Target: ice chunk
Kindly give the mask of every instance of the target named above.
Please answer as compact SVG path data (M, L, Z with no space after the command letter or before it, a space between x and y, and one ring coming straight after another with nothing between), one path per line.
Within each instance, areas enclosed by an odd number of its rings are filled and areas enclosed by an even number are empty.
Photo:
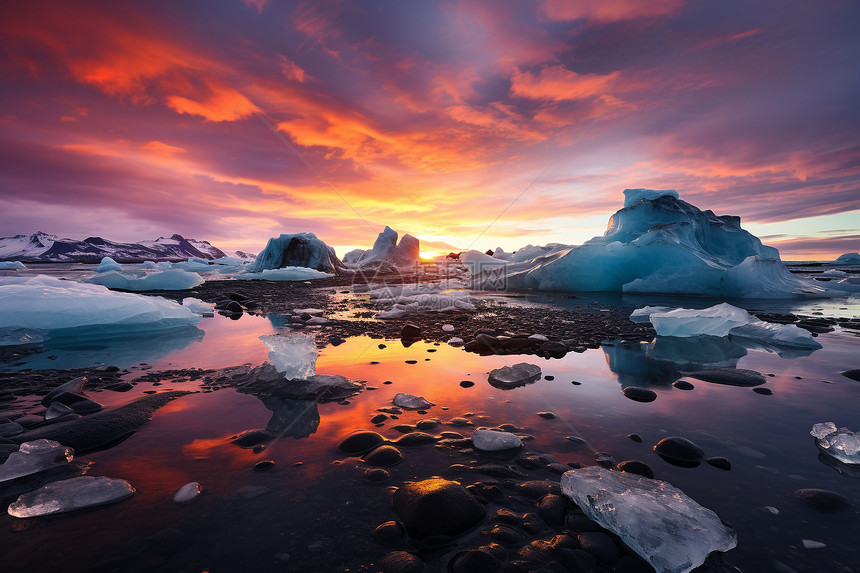
M521 438L515 434L503 431L483 428L479 428L474 431L471 437L472 442L475 448L485 451L497 451L517 448L523 445Z
M107 256L102 258L102 259L95 269L95 272L100 273L111 271L121 271L122 267L112 258Z
M136 491L126 480L89 476L80 476L74 478L53 482L37 490L22 495L8 507L9 515L20 518L33 517L71 511L115 502L130 497Z
M678 191L672 190L656 190L641 188L636 189L623 189L624 198L624 207L628 208L643 200L654 200L664 196L671 196L678 200L679 196Z
M447 280L434 283L421 283L413 285L373 285L369 291L371 301L378 304L393 303L392 307L388 310L377 314L377 318L385 319L398 318L406 314L423 312L468 311L476 310L470 299L469 291L463 290L463 283L456 280Z
M541 368L537 365L526 363L519 363L512 366L506 366L493 370L489 373L488 380L490 384L496 387L504 389L512 388L525 385L538 380L542 374Z
M433 406L434 404L430 402L423 397L404 393L399 393L394 396L393 402L395 405L401 408L413 410L423 410Z
M197 482L189 482L181 487L175 494L173 500L178 503L186 503L195 499L202 491L201 485Z
M324 309L312 308L300 308L292 310L293 314L296 315L308 314L311 315L319 315L325 313Z
M0 347L4 346L27 345L42 343L47 339L44 332L37 329L32 329L9 327L0 327Z
M318 354L314 335L287 333L274 335L264 335L259 337L269 349L269 360L278 372L282 373L285 379L306 379L315 374L315 367Z
M684 337L701 335L724 336L729 335L730 329L747 324L753 320L747 311L725 303L701 310L689 309L677 309L669 311L652 313L649 318L658 335Z
M20 261L0 261L0 270L23 270L27 267Z
M833 262L834 264L851 265L860 265L860 253L853 252L855 253L847 253L843 254L836 258Z
M637 323L648 323L652 314L669 312L672 308L663 306L644 306L646 307L639 308L633 311L629 317L632 322Z
M570 291L602 291L707 295L717 297L790 298L804 296L828 296L828 289L821 283L792 275L781 262L777 249L763 245L759 239L742 229L738 217L713 215L677 198L675 193L663 191L628 190L624 208L612 215L606 233L579 246L535 253L527 247L516 252L505 270L504 287ZM491 270L474 276L473 288L499 288L498 272ZM519 259L527 254L532 260Z
M127 273L122 273L114 270L110 270L82 280L84 282L102 285L112 289L132 291L165 290L187 290L203 284L204 279L195 273L183 270L170 270L162 271L140 277Z
M310 268L304 267L288 266L283 268L273 269L266 269L259 272L247 272L236 275L236 278L247 280L293 281L303 281L309 279L329 278L335 276L334 274L323 272Z
M250 271L254 273L260 273L265 270L292 267L308 268L327 273L337 274L343 265L336 255L334 249L318 238L312 233L300 233L296 234L283 234L278 237L270 238L264 250L259 254L251 267ZM299 279L279 279L283 280L301 280Z
M816 444L822 452L845 464L860 465L860 435L844 427L837 429L833 422L825 422L814 425L810 434L816 438Z
M215 303L208 303L197 298L191 297L187 297L183 299L182 304L184 306L196 314L203 316L214 316Z
M73 460L74 454L73 450L55 441L44 439L21 443L18 451L10 453L5 463L0 464L0 484L7 481L26 476L67 464Z
M419 240L411 235L405 234L398 243L398 233L391 228L386 226L376 239L372 248L360 254L351 251L350 261L361 266L366 266L386 262L398 267L407 267L418 263L420 245Z
M750 323L730 329L731 337L741 337L770 345L806 349L817 349L823 346L812 337L811 332L792 324L784 324L770 323L759 320L752 320Z
M561 479L562 491L594 521L616 534L634 551L653 566L658 573L686 573L702 564L711 551L728 551L737 545L736 532L722 523L714 512L700 505L669 483L626 472L618 472L599 467L587 467L566 472Z
M493 269L507 265L508 261L474 250L470 250L460 254L459 260L473 275L489 269Z
M0 329L22 328L52 332L79 327L116 327L110 334L115 337L119 331L160 331L180 326L197 324L202 319L178 303L158 297L143 296L130 293L112 292L103 286L59 279L42 275L31 277L0 277Z

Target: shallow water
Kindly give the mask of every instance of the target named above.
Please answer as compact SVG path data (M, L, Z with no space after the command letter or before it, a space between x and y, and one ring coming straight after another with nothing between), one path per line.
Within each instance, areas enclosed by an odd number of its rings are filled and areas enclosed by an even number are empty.
M818 336L824 348L804 355L748 349L724 339L660 340L652 344L614 344L553 360L524 356L480 356L446 345L412 344L358 337L320 351L316 372L364 380L376 390L366 390L343 405L279 399L264 400L229 390L188 395L159 410L152 421L116 447L81 457L94 463L89 473L129 479L138 494L118 505L27 521L24 531L13 531L12 517L0 516L0 546L4 547L4 571L85 571L102 570L213 571L353 571L358 564L378 563L387 550L371 539L374 526L395 517L388 504L387 484L370 484L360 479L362 468L341 461L336 445L350 430L373 428L369 420L399 392L421 395L436 404L427 415L445 420L468 414L476 426L512 423L534 437L526 447L554 455L564 462L594 463L594 452L608 452L618 461L638 458L652 467L657 478L667 480L738 528L739 545L727 559L745 571L778 571L776 560L798 571L846 571L855 566L860 481L822 464L809 431L815 422L831 421L860 431L860 384L837 373L857 366L858 337L839 331ZM192 331L154 340L108 345L71 341L3 368L66 368L103 363L132 368L131 379L145 369L212 368L263 363L268 351L258 336L284 331L283 320L244 315L237 321L218 316L205 319ZM670 385L682 372L714 365L746 367L768 374L769 397L748 389L696 381L693 391L681 391ZM679 468L660 459L651 449L658 440L673 434L690 438L710 456L726 456L733 464L729 472L704 464L695 468ZM488 370L522 361L536 363L551 377L513 390L498 390L487 383ZM853 510L834 515L814 512L793 499L794 490L808 487L835 490L855 502ZM432 475L438 463L453 463L405 452L406 461L392 469L392 483ZM229 439L243 430L261 427L275 429L282 437L259 454L233 446ZM199 389L199 381L187 381L155 387L143 381L128 393L97 392L93 397L109 406L124 403L147 390ZM200 481L207 490L194 504L178 505L170 499L177 488L190 481ZM659 395L653 403L633 402L620 393L626 385L649 386ZM388 421L378 430L391 439L401 435L390 428L396 423L414 423L423 416L405 411L398 421ZM273 459L277 465L266 473L251 470L259 459ZM528 304L562 304L556 298L529 297ZM826 543L825 549L803 549L802 538ZM549 410L558 416L550 421L536 415ZM642 435L643 444L628 439L629 433ZM585 439L586 445L568 440L569 435ZM460 387L462 380L474 381L474 387ZM779 509L778 516L765 510L764 505Z

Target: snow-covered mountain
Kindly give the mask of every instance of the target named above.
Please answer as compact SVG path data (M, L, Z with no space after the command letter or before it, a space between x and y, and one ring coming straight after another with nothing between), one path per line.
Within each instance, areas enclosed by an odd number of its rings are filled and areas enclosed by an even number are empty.
M109 256L118 262L133 263L147 260L156 261L179 261L194 257L206 259L215 259L224 257L225 253L208 242L185 238L178 234L138 243L122 243L110 241L99 237L91 237L81 240L62 238L41 232L30 235L18 235L11 237L0 238L0 260L16 260L24 262L74 262L97 263L104 257Z

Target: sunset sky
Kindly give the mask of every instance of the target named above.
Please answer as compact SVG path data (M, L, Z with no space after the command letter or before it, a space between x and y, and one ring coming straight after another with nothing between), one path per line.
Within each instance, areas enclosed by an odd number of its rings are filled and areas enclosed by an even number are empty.
M269 236L311 230L342 254L353 247L368 248L385 225L420 238L425 253L554 242L577 244L604 231L609 216L621 206L625 187L671 188L700 208L742 217L743 226L780 250L784 259L827 259L860 249L860 5L854 1L733 0L349 1L278 2L274 0L59 2L3 1L0 14L0 236L41 231L78 239L95 235L123 242L179 233L230 250L260 251Z

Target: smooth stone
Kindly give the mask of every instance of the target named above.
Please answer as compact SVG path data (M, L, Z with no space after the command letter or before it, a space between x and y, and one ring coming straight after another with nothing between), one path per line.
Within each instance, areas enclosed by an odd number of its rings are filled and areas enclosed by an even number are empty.
M566 498L560 495L550 494L541 498L537 504L538 513L550 526L557 527L563 526L565 522L566 513L569 507L569 503Z
M459 382L459 385L463 388L469 388L474 386L475 385L473 381L466 380Z
M584 532L578 534L577 537L581 549L594 556L599 561L610 566L615 564L619 558L620 554L618 548L610 537L604 533L600 532Z
M423 410L435 405L422 397L404 393L399 393L394 396L393 403L398 407L409 410Z
M91 476L79 476L70 479L53 482L35 491L23 494L7 508L10 516L21 518L41 516L71 511L116 502L135 494L135 489L125 480Z
M558 481L533 480L521 483L517 488L520 494L529 499L535 499L543 497L550 494L561 495L561 489Z
M692 390L696 387L688 381L682 380L678 380L673 383L673 387L682 390Z
M811 508L819 511L828 513L842 511L849 509L852 505L848 498L838 493L828 490L813 488L806 488L795 490L795 496Z
M654 478L653 470L646 464L638 460L627 460L617 464L616 469L619 471L641 475L650 478Z
M59 395L67 393L73 395L82 396L83 388L87 381L86 377L80 377L71 380L63 384L52 390L41 399L41 404L46 407L56 400Z
M518 363L511 366L505 366L491 371L488 376L488 381L492 386L502 389L509 389L521 386L537 381L542 375L541 368L536 365L528 363Z
M415 431L404 435L394 442L399 446L415 446L435 443L440 440L436 437L424 432Z
M860 369L852 369L840 372L841 375L856 381L860 381Z
M405 531L403 525L396 521L387 521L376 527L374 531L374 535L377 540L384 545L391 546L398 546L404 541Z
M581 549L564 547L558 547L555 553L558 560L570 573L594 573L597 569L597 559L591 554Z
M716 368L692 372L681 372L682 375L713 383L735 386L753 387L766 383L766 377L757 371L747 369L725 368Z
M436 419L427 419L423 420L419 420L416 425L417 429L422 430L428 430L433 429L437 427L442 423Z
M420 558L412 554L405 551L397 551L389 553L382 561L382 573L422 573L424 570L424 564Z
M664 458L673 461L684 463L697 463L701 461L704 456L704 452L695 444L691 441L685 438L677 436L672 436L660 440L654 447L654 451Z
M540 347L540 353L550 357L559 359L564 357L567 352L567 346L561 342L551 341L543 343Z
M0 484L7 481L27 476L68 464L74 459L74 453L72 449L51 440L42 439L24 443L19 446L15 445L9 445L10 453L0 467Z
M88 398L85 398L71 403L70 408L76 413L82 415L91 414L100 411L104 408L102 404Z
M251 448L257 445L266 443L277 437L271 432L264 429L252 429L241 433L237 438L233 439L231 443L243 448Z
M261 460L255 463L253 467L255 471L265 471L271 469L275 464L274 460L270 460Z
M379 433L371 431L357 431L352 433L342 440L338 447L342 451L350 455L359 455L368 452L381 444L386 440Z
M522 446L522 440L515 434L507 432L483 428L479 428L474 431L471 437L472 443L475 448L484 451L498 451L518 448Z
M538 412L537 415L545 419L552 419L556 418L556 414L552 412L546 411L541 411L543 412Z
M771 395L774 393L771 389L763 387L755 387L757 388L753 388L753 392L754 392L761 395Z
M652 390L645 388L631 386L623 389L622 392L626 398L639 402L652 402L657 399L657 394Z
M726 471L731 470L731 462L727 458L723 457L708 457L705 461L712 466Z
M421 338L422 334L422 328L410 323L406 323L403 327L401 331L401 338L408 339L416 339Z
M174 502L181 503L186 503L195 499L202 491L202 486L197 482L189 482L181 487L175 494L173 498Z
M394 509L409 532L420 538L436 535L457 535L472 528L484 519L486 512L477 500L460 484L440 478L431 478L416 482L409 482L394 492L392 499Z
M388 416L384 414L379 414L371 418L370 422L374 424L379 424L383 422L388 419Z
M628 434L628 438L637 443L642 443L642 438L638 434L632 433L633 434Z
M396 448L389 445L381 445L364 456L365 462L373 466L385 467L394 465L402 461L402 453Z
M363 474L363 478L369 481L374 482L380 482L389 479L390 475L388 471L381 468L367 468Z
M454 556L449 564L448 572L453 573L498 573L501 569L501 564L497 558L488 552L479 550L471 550L458 553Z
M520 546L526 541L526 537L523 533L512 527L502 524L495 524L488 533L489 537L494 541L504 546Z
M4 438L16 436L20 435L24 430L23 426L15 422L6 422L4 423L0 423L0 437Z
M44 414L44 421L50 421L56 419L68 414L74 414L75 412L71 407L59 402L55 402L50 404Z
M404 434L415 431L416 427L411 425L405 424L399 424L392 427L392 429L399 432Z

